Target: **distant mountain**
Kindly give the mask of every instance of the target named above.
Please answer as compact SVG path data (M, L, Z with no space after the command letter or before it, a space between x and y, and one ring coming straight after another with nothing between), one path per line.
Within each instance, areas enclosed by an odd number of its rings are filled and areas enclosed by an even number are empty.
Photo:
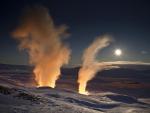
M6 64L0 64L0 69L11 69L12 70L17 69L30 70L32 67L28 65L20 65Z

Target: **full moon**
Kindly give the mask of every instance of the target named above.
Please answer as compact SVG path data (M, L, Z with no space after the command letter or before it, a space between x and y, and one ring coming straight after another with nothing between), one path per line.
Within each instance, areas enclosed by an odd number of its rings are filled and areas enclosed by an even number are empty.
M117 56L121 56L122 54L122 50L120 49L116 49L114 52L115 55Z

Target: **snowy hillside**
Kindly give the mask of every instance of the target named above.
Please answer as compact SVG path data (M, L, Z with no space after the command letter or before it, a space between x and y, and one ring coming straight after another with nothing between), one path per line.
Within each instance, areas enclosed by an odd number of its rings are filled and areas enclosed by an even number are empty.
M53 89L47 87L37 88L34 87L35 85L34 77L31 71L33 68L26 66L18 66L18 67L11 65L5 65L1 64L0 75L0 113L150 113L150 100L149 89L150 89L148 80L150 80L149 74L149 70L136 71L131 68L129 72L127 68L121 69L117 69L113 70L105 71L101 73L98 73L97 77L89 83L88 88L90 92L90 96L81 95L77 93L76 74L79 68L69 69L62 69L62 75L60 79L57 83L57 88Z

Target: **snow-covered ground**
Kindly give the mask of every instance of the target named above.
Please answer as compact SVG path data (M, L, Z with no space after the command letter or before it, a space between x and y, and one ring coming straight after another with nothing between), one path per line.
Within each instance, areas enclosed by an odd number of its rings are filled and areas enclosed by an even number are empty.
M71 74L77 71L68 70L62 71L63 75L57 84L58 84L57 88L53 89L47 87L39 88L35 88L32 75L31 70L27 68L21 68L21 72L19 67L16 68L10 66L6 66L5 71L1 67L0 76L0 113L150 113L150 103L149 90L149 86L142 83L145 79L144 77L141 83L138 78L138 82L132 79L132 85L130 79L124 76L121 78L115 78L111 72L112 77L108 77L104 78L103 73L101 77L99 75L99 79L105 85L98 84L96 81L98 78L94 80L90 84L94 85L95 89L89 85L90 95L88 96L78 94L75 84L70 84L77 77L71 78L73 77L65 77L65 73ZM139 94L132 94L128 93L128 89L133 90L141 91L142 88L146 92L139 92ZM109 90L108 86L110 87L111 84L113 86L109 89L114 88L118 89L118 90ZM105 90L99 90L99 87L106 87ZM124 84L119 83L118 82L125 80ZM122 85L118 88L118 84ZM115 74L122 74L120 72ZM123 86L127 84L128 87ZM109 84L105 84L108 82L109 80ZM90 87L94 89L92 91ZM130 85L133 87L129 87ZM117 91L121 90L120 92ZM6 68L7 67L11 69ZM115 83L117 82L117 85ZM126 75L125 71L124 72Z

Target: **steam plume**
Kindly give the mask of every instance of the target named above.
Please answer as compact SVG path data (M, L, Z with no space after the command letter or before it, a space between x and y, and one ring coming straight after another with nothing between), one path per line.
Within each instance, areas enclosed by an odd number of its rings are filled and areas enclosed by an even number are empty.
M80 94L84 94L88 95L88 92L86 90L87 82L93 78L97 72L98 71L105 69L107 66L106 64L102 63L101 64L96 61L95 58L98 52L99 51L105 47L108 46L111 40L108 36L103 36L105 37L99 37L95 40L93 42L88 48L84 51L82 61L83 59L83 63L82 66L79 71L78 75L79 91Z
M21 24L13 33L14 38L15 38L20 41L20 46L18 46L22 49L26 49L28 51L29 55L30 63L35 66L34 71L33 71L35 74L35 78L38 84L38 86L48 86L53 88L55 87L55 83L58 78L60 74L60 69L62 65L67 64L70 57L70 50L67 45L63 43L63 40L67 33L66 32L66 26L62 26L56 27L53 22L52 18L49 16L48 11L46 8L39 6L35 6L37 7L33 7L26 10L21 22L23 22Z

